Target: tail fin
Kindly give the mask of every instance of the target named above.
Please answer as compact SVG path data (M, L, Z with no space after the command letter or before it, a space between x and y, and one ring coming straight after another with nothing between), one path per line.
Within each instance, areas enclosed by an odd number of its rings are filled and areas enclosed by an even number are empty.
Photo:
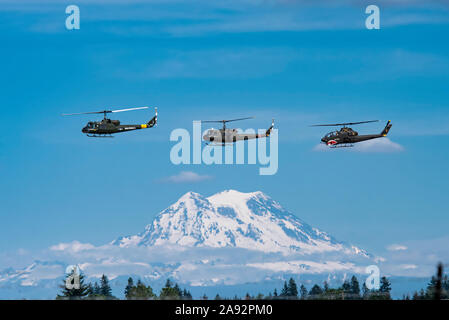
M269 136L270 135L272 130L274 127L274 119L272 119L272 123L269 129L267 129L266 134L266 136Z
M392 126L391 121L389 120L386 125L382 132L381 131L381 135L385 137L389 132Z
M149 128L150 126L150 128L156 125L157 123L157 115L158 117L157 106L155 109L155 115L147 124Z

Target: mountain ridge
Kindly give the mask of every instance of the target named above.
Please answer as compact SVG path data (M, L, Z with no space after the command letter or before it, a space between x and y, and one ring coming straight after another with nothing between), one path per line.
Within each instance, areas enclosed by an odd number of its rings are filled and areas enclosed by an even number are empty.
M367 257L371 256L365 250L338 240L327 233L311 226L284 208L276 201L261 191L245 193L230 189L205 197L198 193L190 191L185 194L174 203L156 215L152 222L145 227L144 231L138 234L116 239L110 243L122 247L147 246L153 246L169 244L182 246L199 247L233 247L272 252L282 252L287 253L291 251L307 253L341 251Z
M134 275L160 285L165 279L170 278L192 287L225 286L241 285L250 282L278 281L288 275L299 276L303 279L325 279L339 282L349 274L363 274L366 264L373 264L372 256L364 250L336 239L327 233L309 225L261 191L245 193L234 190L226 190L206 197L194 192L188 192L160 213L139 234L117 239L108 244L97 246L76 241L51 246L40 259L24 268L16 269L8 268L0 272L0 296L20 297L37 297L44 293L57 292L68 265L77 264L89 279L98 279L104 273L119 286L125 287L127 276Z

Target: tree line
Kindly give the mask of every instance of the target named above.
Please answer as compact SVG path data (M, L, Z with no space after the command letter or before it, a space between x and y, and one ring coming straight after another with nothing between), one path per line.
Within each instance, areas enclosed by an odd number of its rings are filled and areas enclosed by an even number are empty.
M267 295L260 293L252 297L248 292L243 298L235 296L231 300L260 300L265 299L269 300L280 299L303 300L391 300L391 282L385 276L380 279L380 287L377 289L368 289L364 282L361 286L356 276L352 276L349 280L345 280L341 286L334 288L330 287L327 281L324 281L323 285L315 284L308 290L303 283L298 287L296 281L292 278L284 282L283 286L278 292L277 287ZM158 299L177 300L189 300L193 299L191 293L186 289L181 289L177 283L167 279L164 287L160 290L159 295L155 292L151 286L143 283L140 279L136 282L130 277L124 291L125 299L132 300L154 300ZM79 287L67 289L66 282L68 278L72 278L75 271L65 277L66 278L60 286L62 292L57 295L56 299L95 299L108 300L119 299L113 296L108 277L104 274L98 282L86 284L84 274L79 274ZM448 275L442 276L442 269L438 271L437 275L432 277L426 288L415 292L411 295L404 295L402 299L407 300L449 299L449 280ZM214 299L219 300L226 299L217 294ZM200 299L206 300L209 298L204 294Z
M117 300L118 298L113 296L111 287L107 276L103 274L99 282L90 283L86 284L84 273L79 273L77 279L77 286L66 286L67 279L73 282L72 280L75 274L76 270L73 270L69 275L68 273L60 286L61 290L61 293L57 295L56 299L61 300ZM133 278L130 277L124 290L125 298L129 300L142 300L169 299L169 300L182 299L189 300L193 298L189 290L181 289L177 283L174 283L168 278L165 285L161 290L159 296L155 293L150 285L146 285L139 279L135 284Z
M322 285L314 284L309 291L302 283L298 289L298 286L293 278L291 278L285 282L279 293L275 288L273 293L269 293L266 299L283 299L318 300L391 300L390 292L391 290L391 282L385 277L380 278L380 287L378 290L372 289L373 290L368 289L364 282L362 288L356 276L352 276L350 280L345 280L341 286L336 288L331 288L326 280Z

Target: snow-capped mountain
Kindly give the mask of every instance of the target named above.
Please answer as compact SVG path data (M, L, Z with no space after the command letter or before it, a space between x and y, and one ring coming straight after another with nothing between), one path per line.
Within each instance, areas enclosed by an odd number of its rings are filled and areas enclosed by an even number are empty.
M190 192L181 197L178 201L158 214L151 224L147 225L144 232L134 236L122 237L111 243L123 247L173 245L193 247L233 247L270 252L287 252L294 251L308 254L313 253L336 252L368 256L365 251L337 240L328 234L309 225L285 209L277 202L261 192L243 193L232 189L213 195L207 198L197 193Z
M170 278L193 290L203 288L222 288L252 284L282 283L287 276L301 277L303 282L312 279L338 283L349 274L363 274L366 266L372 264L375 259L364 250L337 240L328 234L307 224L268 196L261 192L244 193L233 190L229 190L206 197L193 192L187 193L176 202L158 214L141 234L119 238L109 244L98 246L82 242L61 243L50 247L34 263L17 270L9 268L0 272L0 298L52 298L60 290L58 286L64 277L66 266L76 264L83 271L89 281L96 281L105 273L113 282L115 291L121 294L129 276L137 277L157 288L162 286L166 279Z

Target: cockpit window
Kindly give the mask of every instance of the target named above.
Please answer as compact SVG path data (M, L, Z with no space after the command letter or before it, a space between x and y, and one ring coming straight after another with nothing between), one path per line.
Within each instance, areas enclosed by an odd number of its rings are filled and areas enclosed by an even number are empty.
M332 132L331 132L326 135L326 138L330 138L336 135L336 131Z

